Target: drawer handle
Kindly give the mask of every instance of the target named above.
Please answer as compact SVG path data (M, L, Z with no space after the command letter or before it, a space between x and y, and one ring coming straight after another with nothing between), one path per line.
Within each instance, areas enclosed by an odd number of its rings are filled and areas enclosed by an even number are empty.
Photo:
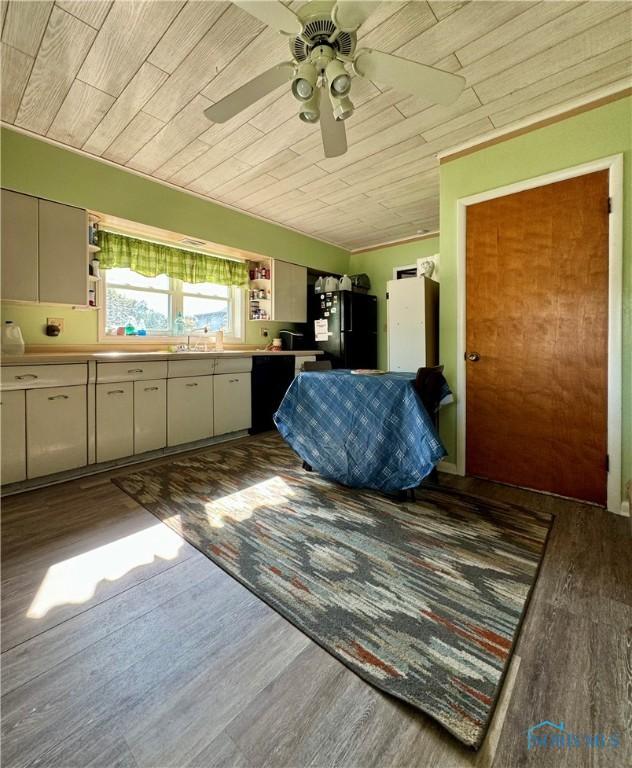
M68 395L60 394L61 395L53 396L49 396L48 399L50 401L62 399L68 399L69 397Z
M229 383L234 383L239 382L239 379L231 379L230 378Z
M159 387L155 386L151 386L153 387L145 387L144 390L146 392L159 390Z
M16 381L17 380L33 380L38 379L38 376L34 374L25 374L23 375L15 376Z
M143 369L129 369L127 372L130 374L139 373L143 373Z
M187 383L186 386L189 387L197 387L198 385L198 383Z
M117 394L125 394L125 391L122 389L118 389L116 390L112 390L107 392L108 395Z

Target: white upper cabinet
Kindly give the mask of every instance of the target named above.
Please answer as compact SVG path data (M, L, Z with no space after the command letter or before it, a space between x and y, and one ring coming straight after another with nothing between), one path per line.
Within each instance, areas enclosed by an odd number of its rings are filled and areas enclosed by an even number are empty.
M294 322L301 323L307 321L307 269L302 266L274 259L272 273L272 320L284 322Z
M6 300L25 301L38 301L38 202L37 198L2 189L1 194L1 235L2 265L1 274L2 298Z
M88 305L87 214L85 210L45 200L39 200L39 300L43 303L55 303L79 305Z

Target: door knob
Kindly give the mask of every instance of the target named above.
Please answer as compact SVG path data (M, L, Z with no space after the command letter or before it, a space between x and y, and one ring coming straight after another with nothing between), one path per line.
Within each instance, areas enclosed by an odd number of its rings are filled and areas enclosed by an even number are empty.
M470 352L465 354L466 360L467 360L471 362L476 362L480 360L480 356L479 353L475 352Z

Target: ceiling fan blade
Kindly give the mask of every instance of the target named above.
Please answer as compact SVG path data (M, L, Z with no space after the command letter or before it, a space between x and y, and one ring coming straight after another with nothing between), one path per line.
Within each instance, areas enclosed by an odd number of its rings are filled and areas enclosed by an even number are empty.
M294 70L294 65L289 61L270 68L206 109L204 111L205 116L210 120L217 123L224 123L281 85L289 81Z
M277 0L233 0L234 4L241 8L273 29L286 34L299 35L302 30L302 24L296 15L287 7Z
M324 149L325 157L330 158L339 156L345 154L347 150L347 142L344 121L339 121L335 120L332 107L327 94L327 88L321 88L320 117L321 134Z
M459 96L467 83L463 77L426 65L375 50L363 49L357 53L354 62L354 69L356 74L422 98L444 105L452 104Z
M374 0L338 0L331 13L332 20L341 31L350 32L356 31L368 17L377 6Z

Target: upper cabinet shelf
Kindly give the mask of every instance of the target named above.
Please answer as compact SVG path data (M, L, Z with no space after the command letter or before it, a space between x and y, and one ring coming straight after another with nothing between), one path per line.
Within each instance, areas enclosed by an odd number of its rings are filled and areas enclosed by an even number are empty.
M307 271L305 267L276 259L263 259L248 264L250 274L248 316L249 320L291 322L301 323L307 321Z

